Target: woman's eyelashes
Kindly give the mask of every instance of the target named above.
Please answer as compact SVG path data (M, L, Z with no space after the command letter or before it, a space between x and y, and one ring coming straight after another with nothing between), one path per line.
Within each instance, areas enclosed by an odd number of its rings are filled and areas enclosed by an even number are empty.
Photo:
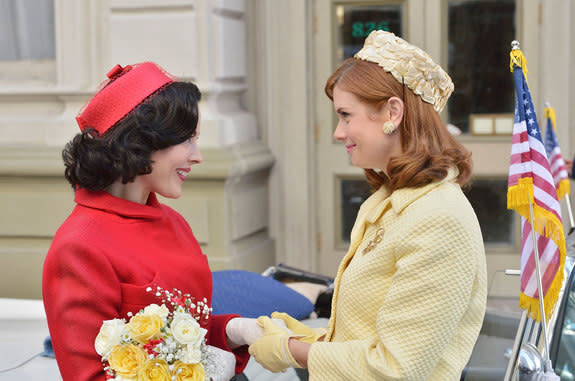
M341 120L345 121L343 122L348 122L350 115L348 112L343 111L339 111L339 115Z

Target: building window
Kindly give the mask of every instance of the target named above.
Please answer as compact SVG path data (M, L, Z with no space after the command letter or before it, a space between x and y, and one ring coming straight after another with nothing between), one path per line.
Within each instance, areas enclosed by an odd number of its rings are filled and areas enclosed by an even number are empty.
M485 244L504 245L512 246L515 242L514 231L515 231L514 224L513 211L507 209L507 179L476 179L471 182L471 187L465 192L478 218Z
M509 133L509 115L514 111L514 90L512 78L508 68L510 44L516 35L516 0L462 0L448 2L448 71L455 85L455 90L448 103L449 122L466 133L488 134ZM492 126L487 126L484 118L476 118L478 128L475 132L472 124L473 116L480 116L484 114L501 115L501 118L495 118Z
M375 3L363 2L365 3L341 4L335 6L337 45L335 51L337 56L335 61L336 66L344 60L351 57L362 48L365 39L372 30L383 30L391 32L398 36L402 36L402 17L403 7L400 1L388 1L386 5L381 2Z
M55 59L54 16L54 0L1 0L0 5L0 61L51 60Z
M469 189L465 189L465 194L470 202L478 218L485 245L513 246L515 242L515 228L513 211L507 209L507 179L474 179ZM339 225L335 231L340 231L336 246L345 246L349 245L352 228L361 205L372 193L371 186L363 179L339 179L340 196Z
M53 85L56 81L55 17L54 0L0 0L0 86L7 87L17 86L21 88Z
M339 221L340 227L334 230L341 233L336 239L338 241L335 246L346 247L349 245L351 233L353 226L361 205L372 193L370 184L363 179L340 179L340 200Z

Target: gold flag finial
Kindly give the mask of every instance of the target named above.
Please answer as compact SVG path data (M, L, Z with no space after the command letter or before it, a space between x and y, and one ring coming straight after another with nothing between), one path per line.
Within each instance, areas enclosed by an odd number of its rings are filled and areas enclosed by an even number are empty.
M549 102L545 102L544 117L547 118L551 119L553 129L556 133L556 117L554 109L550 106Z
M527 75L528 71L526 65L526 59L521 50L519 42L517 40L513 40L511 43L512 48L510 54L510 71L513 72L515 66L521 67L526 81L527 83Z

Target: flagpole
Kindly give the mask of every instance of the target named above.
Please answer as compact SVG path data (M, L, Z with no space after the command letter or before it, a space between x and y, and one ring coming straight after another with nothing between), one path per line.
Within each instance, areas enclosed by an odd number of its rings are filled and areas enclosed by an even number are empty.
M564 198L565 199L569 217L570 223L571 228L570 233L574 231L575 229L575 224L573 215L570 201L569 194L566 194Z
M531 234L533 241L534 255L534 259L536 267L537 287L538 291L542 331L544 343L544 372L553 371L553 369L549 353L549 348L547 332L547 328L544 305L544 299L541 273L540 271L539 254L536 236L535 237L536 232L534 222L534 215L532 202L529 202L529 207L532 229Z

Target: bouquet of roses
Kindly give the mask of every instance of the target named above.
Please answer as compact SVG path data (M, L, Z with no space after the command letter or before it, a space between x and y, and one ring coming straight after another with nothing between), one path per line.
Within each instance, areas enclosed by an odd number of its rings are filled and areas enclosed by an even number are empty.
M163 304L151 304L128 319L127 323L125 319L105 320L95 341L95 349L102 359L107 379L116 381L139 380L193 380L201 381L208 380L217 371L215 357L210 355L210 347L206 343L206 330L199 324L208 319L211 312L206 299L197 302L188 294L183 294L177 290L169 292L157 286L155 292ZM147 289L152 292L152 287Z

